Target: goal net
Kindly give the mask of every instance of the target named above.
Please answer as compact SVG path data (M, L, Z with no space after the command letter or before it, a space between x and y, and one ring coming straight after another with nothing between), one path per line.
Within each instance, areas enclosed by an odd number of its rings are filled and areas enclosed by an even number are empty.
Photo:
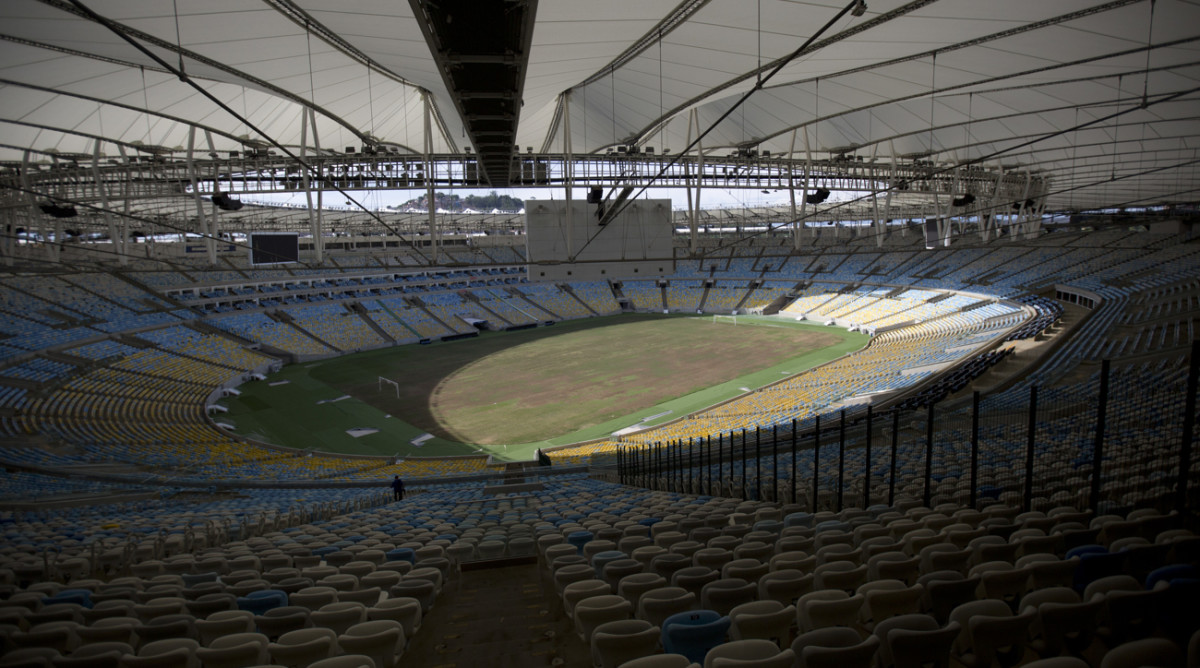
M719 315L713 314L713 324L728 324L737 325L737 315Z
M397 399L401 398L400 397L399 385L398 382L379 376L377 386L378 391L382 391L382 387L385 383L393 387L394 387Z

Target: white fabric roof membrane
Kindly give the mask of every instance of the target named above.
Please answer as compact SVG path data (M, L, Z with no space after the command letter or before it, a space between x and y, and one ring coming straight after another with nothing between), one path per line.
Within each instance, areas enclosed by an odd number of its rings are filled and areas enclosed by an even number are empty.
M568 90L572 151L597 153L631 142L679 153L697 133L688 121L694 112L704 136L703 151L723 157L740 145L817 159L846 152L880 160L917 155L942 164L977 161L1050 177L1050 207L1077 208L1196 201L1200 136L1200 3L1188 0L869 0L864 15L845 14L718 124L718 119L848 4L840 0L650 0L599 4L582 0L539 0L526 72L516 146L562 152L565 94ZM339 150L371 138L417 152L423 149L423 95L427 94L435 112L434 152L456 152L470 148L464 127L408 1L359 0L331 3L314 0L77 0L169 64L228 106L230 114L69 0L9 0L0 5L0 159L19 160L27 148L38 161L50 153L92 154L97 138L106 155L143 146L185 148L192 125L208 132L215 150L240 150L244 139L300 146L302 109L314 108L319 146Z

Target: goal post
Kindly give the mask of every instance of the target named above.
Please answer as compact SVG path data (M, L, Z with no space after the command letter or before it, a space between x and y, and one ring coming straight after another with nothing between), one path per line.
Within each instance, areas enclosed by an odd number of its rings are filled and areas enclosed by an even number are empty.
M378 375L377 391L382 391L382 385L386 383L394 387L396 394L396 398L399 399L400 397L400 392L399 383L393 380L388 379Z
M731 324L735 326L737 325L737 315L724 315L714 314L712 324Z

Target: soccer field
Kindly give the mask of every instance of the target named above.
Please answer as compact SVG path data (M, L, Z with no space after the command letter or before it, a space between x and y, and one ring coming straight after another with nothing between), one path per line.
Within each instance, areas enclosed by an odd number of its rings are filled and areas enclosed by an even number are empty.
M602 437L635 424L653 425L674 419L818 365L865 345L866 335L781 319L738 317L737 324L708 317L628 314L563 322L553 326L515 332L485 333L478 338L428 345L401 346L285 368L266 382L243 385L241 396L224 400L230 411L223 419L233 422L242 434L283 445L346 453L427 456L487 452L522 460L536 448ZM354 428L378 431L355 438L346 431ZM396 381L400 389L378 382L380 376Z

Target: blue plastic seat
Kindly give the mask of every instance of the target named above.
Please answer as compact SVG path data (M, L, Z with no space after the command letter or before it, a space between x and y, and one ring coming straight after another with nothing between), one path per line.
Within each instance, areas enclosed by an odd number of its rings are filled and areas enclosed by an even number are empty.
M1200 628L1200 605L1195 604L1200 597L1200 579L1194 578L1171 579L1163 605L1159 613L1159 622L1169 637L1182 644L1188 641L1192 633Z
M1066 552L1066 560L1075 557L1081 557L1086 554L1108 554L1107 548L1097 544L1089 544L1085 545L1080 545Z
M1174 564L1158 568L1149 573L1144 583L1147 590L1152 590L1160 582L1164 582L1172 583L1176 580L1194 580L1200 577L1200 572L1193 566L1186 564Z
M588 531L576 531L571 533L567 537L567 542L576 548L578 553L582 554L584 545L591 541L594 537L592 533Z
M592 556L591 565L595 570L597 579L602 579L604 566L611 562L621 559L625 559L628 555L621 551L617 550L601 551Z
M237 598L238 609L252 612L256 615L262 615L269 610L288 605L288 597L285 591L273 589L251 592L246 596Z
M1081 554L1075 569L1073 585L1077 592L1083 593L1088 584L1101 578L1125 573L1125 567L1126 555L1122 553L1094 552L1095 551Z
M814 524L814 517L811 513L803 512L796 512L788 515L783 519L784 528L793 527L813 528Z
M415 563L415 551L411 548L396 548L386 552L385 555L387 561L407 561L411 563Z
M816 525L815 530L816 533L820 533L824 531L837 531L848 532L853 529L849 523L839 520L827 520Z
M682 654L690 660L702 665L707 654L712 648L725 642L727 632L731 624L730 618L711 610L692 610L671 615L662 623L662 644L666 653Z
M48 605L62 603L71 603L78 604L85 608L90 609L94 606L91 597L91 591L84 589L65 589L52 596L44 597L42 601L43 606Z

